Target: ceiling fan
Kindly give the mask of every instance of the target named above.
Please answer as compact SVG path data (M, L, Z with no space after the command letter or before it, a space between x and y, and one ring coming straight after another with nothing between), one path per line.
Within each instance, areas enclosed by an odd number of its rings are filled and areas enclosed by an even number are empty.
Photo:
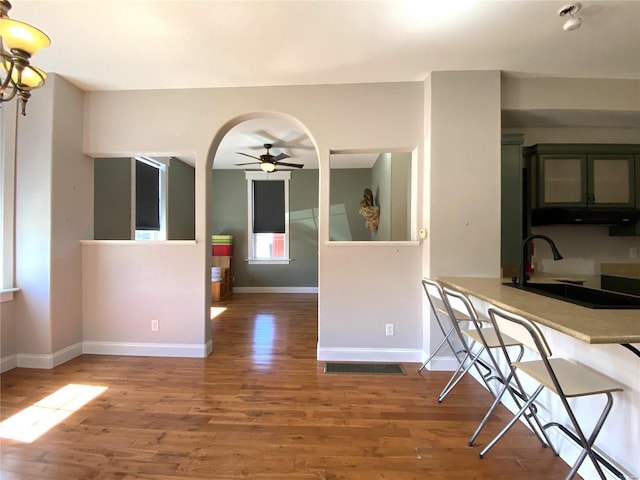
M283 166L297 168L303 168L302 164L282 162L280 161L291 157L283 152L275 156L270 153L270 149L274 146L270 143L266 143L262 146L266 149L266 153L261 155L258 157L248 154L240 152L235 153L259 160L258 162L254 162L235 164L237 166L241 166L259 164L261 169L266 172L273 172L277 166Z

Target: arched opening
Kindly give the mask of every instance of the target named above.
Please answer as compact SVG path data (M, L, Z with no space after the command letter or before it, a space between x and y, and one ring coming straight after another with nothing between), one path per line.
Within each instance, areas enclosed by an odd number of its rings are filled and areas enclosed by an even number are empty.
M318 255L319 165L316 145L311 135L301 122L286 114L270 112L255 112L232 118L217 132L211 144L206 163L207 186L205 210L208 240L226 242L226 249L213 244L207 270L212 269L212 319L218 311L216 301L233 302L233 294L290 293L318 293ZM279 182L284 184L286 234L258 231L255 220L261 215L259 206L271 200L272 192L260 197L256 186L269 184L273 186ZM275 171L268 173L260 166L266 159L275 163ZM287 247L286 254L275 255L282 237ZM266 210L273 213L270 204Z

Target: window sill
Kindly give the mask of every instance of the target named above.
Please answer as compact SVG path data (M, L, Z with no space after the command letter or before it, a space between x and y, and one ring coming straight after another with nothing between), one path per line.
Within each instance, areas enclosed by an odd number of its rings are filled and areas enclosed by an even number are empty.
M7 288L9 289L4 289L0 290L0 303L11 301L13 300L14 296L14 292L20 291L20 289L18 288Z
M270 265L268 264L275 265L281 265L288 264L293 260L289 259L268 260L256 259L246 259L247 263L251 265L263 264Z

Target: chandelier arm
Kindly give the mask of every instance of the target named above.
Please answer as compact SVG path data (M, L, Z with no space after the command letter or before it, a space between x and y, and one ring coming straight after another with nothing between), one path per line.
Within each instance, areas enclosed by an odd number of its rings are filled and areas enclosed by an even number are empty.
M10 66L7 72L7 77L2 82L0 86L0 103L7 102L11 100L16 96L17 92L16 85L12 82L12 77L14 66L13 62L9 62ZM9 90L9 94L5 93Z

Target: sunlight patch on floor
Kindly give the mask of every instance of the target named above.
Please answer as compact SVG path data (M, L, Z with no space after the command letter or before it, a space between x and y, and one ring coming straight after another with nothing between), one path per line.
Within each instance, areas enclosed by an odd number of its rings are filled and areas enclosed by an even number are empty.
M0 437L28 443L32 442L105 391L109 387L69 384L31 406L0 423Z
M210 319L212 320L214 319L225 311L226 311L227 308L225 307L211 307L210 312Z

